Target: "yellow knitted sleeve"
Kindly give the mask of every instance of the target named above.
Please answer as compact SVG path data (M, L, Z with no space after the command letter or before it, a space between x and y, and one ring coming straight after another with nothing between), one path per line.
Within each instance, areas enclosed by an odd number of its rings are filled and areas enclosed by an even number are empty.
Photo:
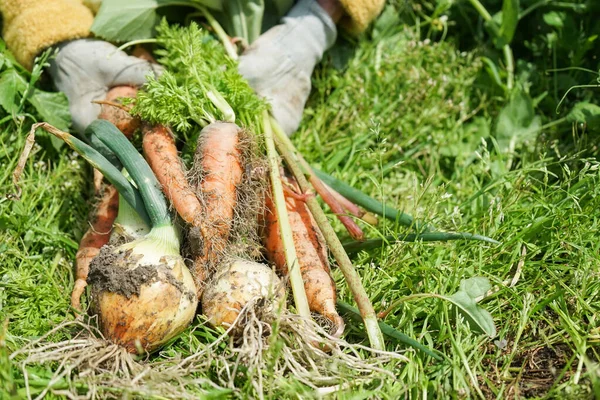
M82 0L0 0L0 8L4 21L3 38L19 62L28 69L32 68L34 58L45 49L60 42L73 39L87 37L94 18L92 12L82 4Z
M342 26L351 33L356 34L363 32L369 25L379 14L382 10L385 4L385 0L340 0L340 1L347 15L341 21Z

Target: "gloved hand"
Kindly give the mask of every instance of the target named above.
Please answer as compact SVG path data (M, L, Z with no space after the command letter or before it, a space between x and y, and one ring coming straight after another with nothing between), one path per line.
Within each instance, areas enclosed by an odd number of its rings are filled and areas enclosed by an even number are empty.
M142 86L146 81L146 75L151 74L159 75L162 70L160 66L124 53L111 44L103 41L91 39L81 39L71 41L58 45L58 54L51 62L49 72L58 90L64 92L69 100L74 129L81 134L89 124L96 119L101 110L100 105L91 102L94 100L103 100L110 88L121 85Z
M270 102L274 116L288 135L292 134L298 127L311 87L310 80L314 67L321 59L324 52L334 44L337 33L335 24L326 11L313 0L300 0L282 20L282 24L275 26L260 36L245 52L240 58L239 71L249 82L255 91Z

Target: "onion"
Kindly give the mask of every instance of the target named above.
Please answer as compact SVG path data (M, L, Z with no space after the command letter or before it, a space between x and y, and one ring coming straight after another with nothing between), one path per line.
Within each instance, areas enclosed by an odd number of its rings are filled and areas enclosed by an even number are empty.
M103 335L112 342L121 345L131 352L153 351L183 331L193 320L197 306L196 288L191 274L178 253L168 254L156 239L156 229L145 237L121 246L106 246L92 263L90 270L90 280L95 307Z
M202 296L202 306L203 312L211 325L227 328L231 327L242 309L252 300L261 299L261 312L274 312L279 303L284 296L284 286L273 270L266 265L250 261L238 259L231 262L219 271L205 289Z
M92 287L92 293L102 332L107 339L124 347L131 352L153 351L183 331L193 320L198 302L195 283L180 254L180 242L179 233L172 222L169 210L159 184L150 167L125 136L113 125L106 121L96 120L90 124L86 131L92 139L97 138L99 147L110 157L112 151L126 170L125 174L104 175L114 183L120 183L119 211L110 245L104 247L90 265L89 281ZM136 185L131 187L122 178L129 174Z

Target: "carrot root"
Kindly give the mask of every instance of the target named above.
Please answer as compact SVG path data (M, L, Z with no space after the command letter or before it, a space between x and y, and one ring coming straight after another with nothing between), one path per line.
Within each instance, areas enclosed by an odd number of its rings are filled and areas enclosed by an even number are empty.
M166 197L170 202L184 221L193 225L198 225L202 210L199 200L188 182L182 163L179 159L174 137L168 128L162 125L158 125L152 126L145 124L142 129L143 133L143 149L145 157L158 180L161 184Z
M112 186L107 186L103 195L97 207L90 227L81 240L76 256L76 281L71 296L71 306L76 310L81 311L81 306L80 299L87 284L90 263L99 253L101 247L108 243L113 224L118 212L118 191Z
M130 114L119 106L121 104L111 105L111 103L120 103L119 98L134 98L137 94L137 89L130 86L118 86L110 89L107 94L104 101L98 102L103 104L98 118L107 120L115 125L123 134L129 138L131 138L140 125L140 120Z
M242 156L239 146L239 139L240 128L233 123L217 122L205 127L201 132L194 162L195 168L199 169L202 176L197 185L196 192L202 203L202 217L197 225L199 229L195 232L196 250L197 256L194 263L199 276L203 275L207 279L222 259L228 245L237 203L237 189L242 181L243 169L241 160Z
M322 315L333 324L332 336L340 337L344 330L344 322L335 309L337 296L334 282L330 275L327 252L323 237L312 216L303 201L287 195L286 200L286 206L293 234L294 244L308 302L310 310ZM283 245L279 230L279 225L274 208L274 203L268 195L265 203L267 207L264 218L264 232L263 239L267 257L276 267L281 275L287 275L288 273ZM296 183L283 176L286 184L297 189Z

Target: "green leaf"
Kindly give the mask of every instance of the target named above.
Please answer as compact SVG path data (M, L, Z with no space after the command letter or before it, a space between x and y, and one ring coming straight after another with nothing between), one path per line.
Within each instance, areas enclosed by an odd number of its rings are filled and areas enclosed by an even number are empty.
M496 46L500 48L508 44L512 41L519 19L519 0L504 0L501 15L501 22L498 34L494 41Z
M219 10L222 8L222 0L130 0L126 1L118 0L104 0L91 28L92 32L96 35L110 41L126 41L150 38L154 36L154 28L159 19L156 11L159 7L172 6L185 6L197 8L199 6L204 6Z
M124 41L149 38L153 36L154 32L154 27L158 21L156 10L159 6L159 0L132 0L125 2L118 0L104 0L91 28L92 31L95 35L111 41Z
M481 277L475 277L461 281L459 291L446 299L454 304L469 323L471 329L485 333L491 338L496 336L496 328L492 317L490 313L477 305L476 300L479 297L484 295L490 290L491 286L488 279Z
M499 70L497 66L490 58L486 57L481 57L481 61L484 63L484 68L488 74L491 80L497 84L502 90L507 91L506 85L505 85L500 76Z
M393 5L388 4L380 15L376 20L373 25L372 35L375 40L380 37L401 23L399 14Z
M66 97L63 93L55 92L46 92L38 89L34 89L33 93L28 99L29 103L34 107L44 120L59 129L65 131L67 131L71 123L71 118L68 101Z
M25 79L19 75L15 69L9 69L0 74L0 105L8 114L15 114L19 111L20 95L24 93L27 88L27 83Z
M498 117L496 128L496 138L501 152L512 151L535 140L538 132L541 127L541 121L540 117L535 115L532 101L529 95L519 88L516 88L512 93L509 102L501 111Z
M544 22L550 26L559 29L564 27L564 22L566 15L565 13L561 13L553 11L544 14L543 17Z
M575 122L591 124L600 124L600 106L591 103L585 102L578 102L566 117L569 122Z

